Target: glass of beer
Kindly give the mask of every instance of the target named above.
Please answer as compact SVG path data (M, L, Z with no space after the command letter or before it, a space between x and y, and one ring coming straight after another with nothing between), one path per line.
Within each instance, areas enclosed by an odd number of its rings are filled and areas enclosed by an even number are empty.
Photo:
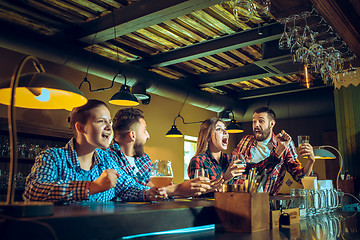
M166 160L155 160L155 162L153 168L151 172L150 180L156 187L160 188L165 187L169 185L171 185L173 178L173 173L171 165L171 162Z
M194 178L205 177L208 179L206 180L204 180L200 182L206 184L210 185L210 178L208 169L207 169L201 168L203 169L195 169Z
M298 136L298 148L300 148L302 144L307 143L309 143L310 139L310 136L305 135L302 135ZM305 158L309 158L306 156L302 157Z
M298 147L302 146L300 145L304 143L309 143L310 137L311 136L301 135L299 136L298 137Z
M232 161L234 162L234 164L233 166L237 167L236 168L245 172L246 166L246 164L245 157L241 154L237 155L233 155L232 157ZM246 178L244 174L241 175L236 177L234 177L235 183L242 183L245 178Z

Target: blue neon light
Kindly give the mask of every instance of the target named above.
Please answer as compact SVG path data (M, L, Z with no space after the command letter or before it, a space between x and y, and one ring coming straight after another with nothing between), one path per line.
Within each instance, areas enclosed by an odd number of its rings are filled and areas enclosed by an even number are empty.
M142 237L154 236L159 235L181 234L188 233L200 232L201 231L214 230L215 228L215 224L210 224L212 225L207 225L195 227L193 227L178 229L164 231L147 233L135 235L125 236L124 235L121 239L125 240L128 239L132 239Z

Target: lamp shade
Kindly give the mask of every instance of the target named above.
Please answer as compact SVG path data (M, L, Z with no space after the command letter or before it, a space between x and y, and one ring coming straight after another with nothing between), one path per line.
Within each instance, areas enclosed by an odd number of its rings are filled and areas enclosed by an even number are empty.
M18 85L16 89L15 102L14 106L22 108L39 109L65 109L70 110L74 107L80 106L86 104L87 100L83 93L77 88L68 82L58 77L42 72L38 73L32 73L21 75L19 78ZM0 104L10 105L11 95L10 81L0 85Z
M126 106L135 106L139 105L139 103L137 99L134 95L130 93L130 87L126 85L122 85L120 91L113 95L109 102L110 103L115 105Z
M226 129L228 133L241 133L245 131L235 122L237 121L233 119L227 127Z
M177 129L176 125L172 125L171 129L167 132L166 137L172 137L176 138L179 137L183 137L183 134Z
M315 148L312 150L314 151L315 159L324 159L322 160L336 159L336 156L332 153L329 151L325 149L321 149Z

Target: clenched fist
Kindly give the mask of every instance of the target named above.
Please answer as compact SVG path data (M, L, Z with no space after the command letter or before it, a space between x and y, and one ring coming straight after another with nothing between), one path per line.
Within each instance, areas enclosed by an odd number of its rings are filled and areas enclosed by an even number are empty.
M90 195L106 191L116 186L118 176L119 177L121 176L113 169L107 169L102 172L102 173L99 177L99 178L94 181L90 183L90 187L89 192Z

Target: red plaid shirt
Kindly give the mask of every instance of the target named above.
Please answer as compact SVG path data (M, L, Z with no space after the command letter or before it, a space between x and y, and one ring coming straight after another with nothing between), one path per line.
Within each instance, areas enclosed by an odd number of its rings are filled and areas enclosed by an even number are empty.
M275 134L273 133L271 140L273 147L269 157L258 163L249 165L252 167L256 167L260 173L263 169L267 169L268 178L265 184L264 188L264 192L270 191L270 194L275 195L278 193L283 183L286 172L287 171L291 174L294 180L301 183L301 179L305 176L303 172L303 168L301 164L297 159L297 156L295 146L292 139L289 146L285 151L280 157L276 155L275 150L278 144L275 137ZM251 155L251 149L257 146L257 141L253 135L248 135L243 137L237 146L232 153L234 155L238 155L242 154L245 158L246 162L251 163L252 156ZM270 179L276 179L272 188L273 189L269 189Z
M209 173L210 180L213 180L221 177L226 171L229 165L232 160L231 156L228 154L222 153L220 158L219 163L214 158L209 150L208 150L203 154L201 154L194 156L191 160L189 164L188 171L188 175L190 179L194 179L195 169L208 169Z

